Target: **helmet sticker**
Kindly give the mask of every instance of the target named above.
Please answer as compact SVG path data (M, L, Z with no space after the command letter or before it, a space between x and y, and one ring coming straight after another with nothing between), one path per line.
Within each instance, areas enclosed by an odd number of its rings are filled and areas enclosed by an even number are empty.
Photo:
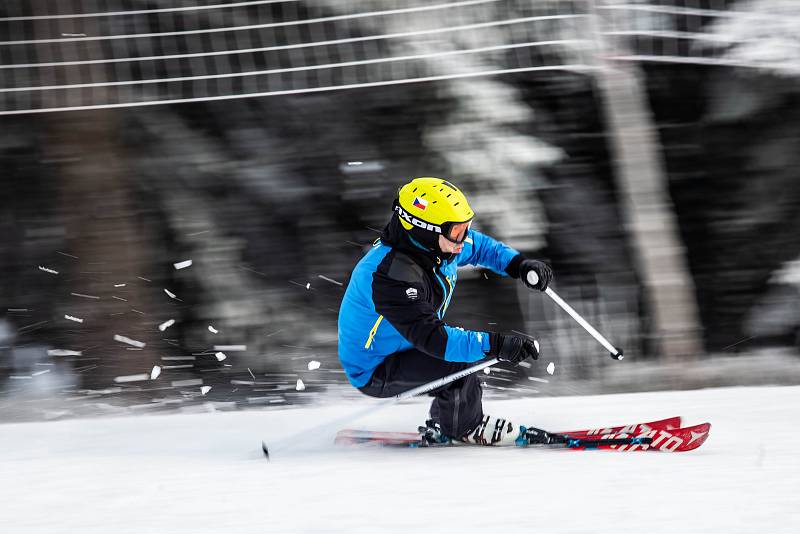
M421 210L425 210L427 208L428 202L424 199L419 197L415 197L413 204L414 206L415 207Z
M413 225L423 229L437 233L442 233L441 227L436 225L431 224L416 218L411 215L407 212L400 206L396 204L395 210L402 219Z

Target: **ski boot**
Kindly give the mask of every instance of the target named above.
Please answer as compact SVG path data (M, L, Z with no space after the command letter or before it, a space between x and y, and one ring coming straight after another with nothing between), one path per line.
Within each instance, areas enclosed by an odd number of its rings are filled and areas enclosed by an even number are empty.
M451 439L442 433L440 424L432 419L427 419L424 426L419 426L418 430L420 434L420 447L430 447L447 445L451 444Z
M487 415L484 416L479 425L474 429L461 438L462 442L471 444L491 446L501 446L514 445L516 436L514 433L514 425L510 422L504 419Z

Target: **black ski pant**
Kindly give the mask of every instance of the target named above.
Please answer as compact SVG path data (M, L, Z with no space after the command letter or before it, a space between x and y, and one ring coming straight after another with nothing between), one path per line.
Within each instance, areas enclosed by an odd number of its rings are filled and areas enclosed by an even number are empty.
M405 392L413 388L465 369L473 364L446 361L433 357L415 349L391 354L377 367L368 383L360 388L361 392L369 396L382 398L391 397ZM482 402L482 391L477 374L474 373L438 388L429 394L434 397L430 410L431 418L440 424L443 434L453 438L460 438L477 427L483 417Z

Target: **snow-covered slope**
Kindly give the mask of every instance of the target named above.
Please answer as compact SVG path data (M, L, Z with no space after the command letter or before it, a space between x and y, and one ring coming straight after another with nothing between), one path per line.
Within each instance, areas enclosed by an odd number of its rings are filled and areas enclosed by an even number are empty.
M713 425L711 436L702 449L684 454L584 452L472 448L377 450L336 449L328 444L335 425L307 433L303 451L279 446L286 436L360 410L363 403L287 410L137 417L0 425L0 533L183 533L348 532L556 532L560 534L632 530L649 533L796 533L800 527L800 458L797 453L800 387L766 387L601 396L524 399L486 402L487 411L554 430L619 423L680 415L690 424L709 420ZM427 405L422 400L390 408L347 426L399 430L413 429L424 417ZM259 449L262 438L275 444L272 462L265 461Z

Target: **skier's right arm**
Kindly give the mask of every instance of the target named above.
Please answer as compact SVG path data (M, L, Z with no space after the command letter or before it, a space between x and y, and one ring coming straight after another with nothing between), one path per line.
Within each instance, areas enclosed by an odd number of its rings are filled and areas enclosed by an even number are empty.
M412 267L401 265L395 268L390 267L388 274L377 271L373 274L372 290L375 309L407 340L417 349L431 356L448 361L461 362L472 362L482 359L490 349L488 333L469 331L447 325L440 319L424 293L425 285Z

